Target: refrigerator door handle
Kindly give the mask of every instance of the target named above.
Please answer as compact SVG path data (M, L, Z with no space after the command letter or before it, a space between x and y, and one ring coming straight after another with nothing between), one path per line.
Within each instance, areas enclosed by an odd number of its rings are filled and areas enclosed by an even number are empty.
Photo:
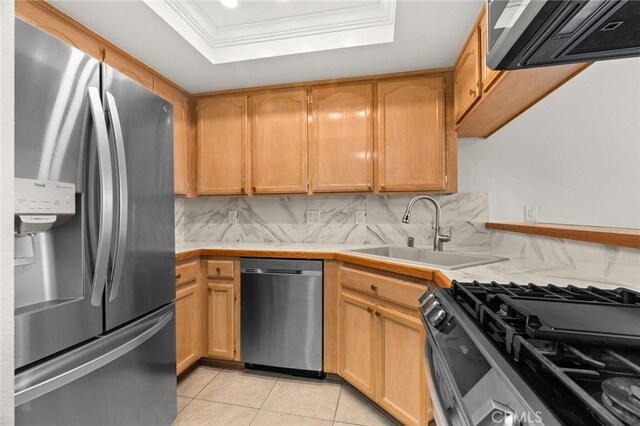
M113 338L105 337L103 341L99 340L89 344L89 348L80 349L39 367L33 372L28 371L17 376L15 380L15 407L24 404L81 378L114 361L130 352L148 340L156 334L173 319L173 309L161 316L149 318L138 324L133 324L129 330L123 329L124 335Z
M111 288L108 301L112 301L117 297L120 285L122 275L124 256L124 251L127 237L128 215L128 179L123 135L116 102L114 97L108 90L106 93L106 108L114 134L118 184L118 202L119 210L118 214L117 237L113 249L113 265L110 278Z
M92 306L100 306L107 278L110 247L113 229L113 174L111 164L111 155L105 118L99 92L96 87L89 87L88 90L90 110L96 130L97 141L98 165L101 183L100 223L95 265L92 285L91 302Z

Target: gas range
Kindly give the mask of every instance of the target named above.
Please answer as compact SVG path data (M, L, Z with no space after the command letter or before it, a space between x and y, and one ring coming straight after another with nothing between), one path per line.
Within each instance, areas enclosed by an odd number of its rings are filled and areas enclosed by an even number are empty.
M440 289L421 297L423 319L429 335L425 349L429 365L429 380L436 419L439 425L640 425L640 293L626 289L606 290L593 287L521 285L454 281L450 289Z

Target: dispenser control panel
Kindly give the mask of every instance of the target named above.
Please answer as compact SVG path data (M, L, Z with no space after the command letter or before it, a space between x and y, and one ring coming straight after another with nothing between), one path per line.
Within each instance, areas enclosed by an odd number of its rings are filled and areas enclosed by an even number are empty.
M15 178L14 189L14 202L15 232L43 232L63 223L75 215L75 185L70 183L19 178Z

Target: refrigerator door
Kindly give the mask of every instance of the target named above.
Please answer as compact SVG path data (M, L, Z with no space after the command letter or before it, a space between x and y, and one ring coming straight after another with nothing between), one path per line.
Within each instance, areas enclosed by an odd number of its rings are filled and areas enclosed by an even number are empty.
M125 327L19 374L15 378L15 419L17 425L155 425L170 425L176 416L175 324L174 315L174 305L172 304Z
M110 240L110 204L95 206L95 214L89 216L88 200L95 187L109 188L111 177L107 131L100 94L100 67L98 61L16 18L15 25L15 177L70 183L75 184L75 215L63 225L42 233L15 236L15 367L19 368L96 336L103 331L102 289L106 282L108 252L109 246L104 244ZM89 232L93 234L95 245L87 244ZM101 263L96 249L100 246L105 249L100 253L104 259ZM91 186L86 183L88 174L95 177ZM104 154L98 161L98 149ZM16 191L17 200L22 195Z
M172 105L109 66L103 65L103 97L113 156L116 193L114 209L115 221L108 283L105 295L105 330L117 327L171 302L175 297L174 266L175 261L174 241L173 148Z

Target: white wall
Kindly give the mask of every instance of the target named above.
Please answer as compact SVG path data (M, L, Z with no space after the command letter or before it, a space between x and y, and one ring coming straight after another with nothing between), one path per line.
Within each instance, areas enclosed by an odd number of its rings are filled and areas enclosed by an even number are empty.
M13 136L14 132L14 99L13 95L14 87L14 0L0 0L0 7L0 424L5 425L13 424L14 414L13 394L14 382L14 337L13 252L13 208L14 144Z
M538 222L640 228L640 59L627 59L601 62L594 64L499 131L487 139L459 139L459 192L488 192L490 221L523 221L524 204L537 205Z

